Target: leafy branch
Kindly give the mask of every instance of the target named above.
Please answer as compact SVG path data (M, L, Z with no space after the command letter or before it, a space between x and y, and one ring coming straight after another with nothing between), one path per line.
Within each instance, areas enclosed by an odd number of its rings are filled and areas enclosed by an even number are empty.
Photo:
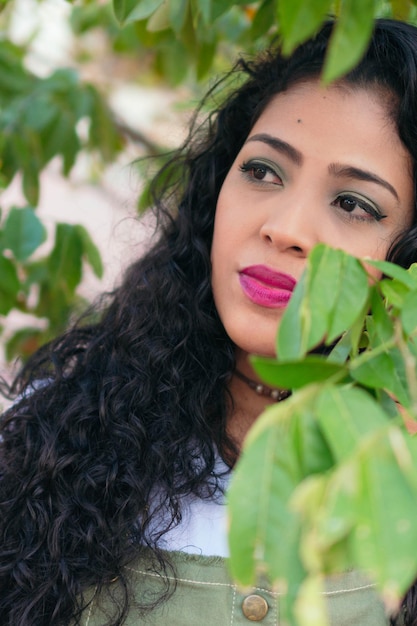
M417 266L407 270L386 262L366 260L366 264L384 272L382 279L370 281L362 263L344 252L319 245L312 252L305 272L283 317L278 334L276 359L253 357L253 366L269 385L295 388L292 398L268 409L259 419L249 434L229 492L231 568L232 575L243 585L253 584L259 574L266 572L276 586L286 592L283 604L284 616L291 625L308 626L327 623L326 608L322 599L328 580L349 570L361 570L376 584L389 611L395 610L405 592L417 576L417 558L410 548L417 540L416 516L417 512L417 439L410 434L417 422L417 357L416 332ZM244 493L251 494L250 511ZM354 290L348 278L355 273Z

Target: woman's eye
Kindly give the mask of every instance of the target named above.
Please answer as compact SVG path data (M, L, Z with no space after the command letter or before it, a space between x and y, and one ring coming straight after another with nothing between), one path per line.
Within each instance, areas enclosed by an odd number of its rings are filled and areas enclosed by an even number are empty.
M270 166L264 163L252 161L251 162L243 163L240 167L240 171L250 180L255 182L268 183L281 186L282 184L282 179L278 173Z
M362 199L352 195L346 194L340 194L332 203L333 206L338 206L344 211L352 215L353 218L363 221L369 221L374 220L379 221L386 217L386 215L382 214L376 207Z

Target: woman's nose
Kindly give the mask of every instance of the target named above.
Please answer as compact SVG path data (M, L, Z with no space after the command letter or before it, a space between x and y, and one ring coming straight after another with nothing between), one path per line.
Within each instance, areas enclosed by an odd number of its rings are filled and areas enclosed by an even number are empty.
M311 201L309 202L292 201L288 197L283 207L283 198L276 206L271 206L261 227L260 231L260 235L267 244L276 247L280 252L287 251L301 257L306 257L315 244L319 243L320 239L319 231L320 223L320 211L314 211Z

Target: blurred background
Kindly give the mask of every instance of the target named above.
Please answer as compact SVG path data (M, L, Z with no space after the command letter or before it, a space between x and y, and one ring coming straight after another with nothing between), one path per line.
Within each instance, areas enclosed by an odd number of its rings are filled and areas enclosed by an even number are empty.
M91 301L99 292L113 288L129 260L140 254L153 232L151 216L141 216L138 207L138 199L143 191L143 170L134 162L138 158L179 145L185 135L189 113L194 103L193 83L176 86L166 81L152 67L152 53L138 53L134 45L120 41L117 45L106 27L118 29L109 7L100 2L76 9L63 0L17 0L2 13L4 42L16 52L29 72L44 81L60 68L71 68L80 82L92 84L105 98L109 110L96 132L106 134L105 124L116 124L111 136L103 139L103 145L79 149L69 172L63 173L65 146L70 130L61 129L62 138L57 131L57 153L39 171L37 197L28 198L24 188L23 174L19 167L13 177L4 181L0 200L4 225L12 209L36 206L36 214L47 234L43 242L30 231L37 230L33 222L26 225L28 239L35 238L31 245L40 244L24 261L33 263L50 255L54 247L58 222L84 226L98 250L102 261L102 273L88 263L82 262L82 275L76 287L77 298L70 294L62 301L53 288L50 297L78 311L85 301ZM52 318L42 314L39 305L41 284L35 281L28 290L26 302L18 302L1 318L3 329L0 339L0 373L8 371L17 355L28 355L38 345L65 326L68 320L68 307L61 307ZM89 120L81 118L67 121L81 137L86 136ZM5 313L10 304L0 288L0 310ZM49 103L46 98L37 111L32 110L33 117L41 117ZM58 114L65 113L66 103L55 98ZM15 88L16 74L10 74L3 82L10 81L10 89ZM75 250L69 253L77 265L77 254ZM67 271L76 271L69 260ZM93 115L99 116L101 111L93 111Z

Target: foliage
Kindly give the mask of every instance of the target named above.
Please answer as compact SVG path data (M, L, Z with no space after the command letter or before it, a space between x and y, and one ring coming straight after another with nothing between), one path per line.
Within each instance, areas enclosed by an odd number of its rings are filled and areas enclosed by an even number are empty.
M29 203L37 205L39 197L39 174L55 156L61 156L63 175L69 174L82 147L92 151L98 151L104 159L111 160L121 146L108 110L97 91L92 85L82 84L76 72L71 69L58 69L44 79L35 76L25 69L22 57L22 50L6 41L0 41L0 77L1 81L0 96L0 157L2 165L2 183L4 187L9 184L18 171L22 174L24 193ZM77 128L80 120L89 120L87 136L83 141Z
M111 161L122 147L122 138L118 132L107 104L94 86L82 83L76 71L68 68L57 69L45 78L36 76L25 68L25 49L2 38L0 45L0 158L1 165L0 183L3 188L7 187L17 174L21 174L22 190L30 206L11 208L0 223L0 316L5 316L13 310L38 318L40 322L20 329L7 339L5 356L10 359L17 353L26 358L41 344L66 327L71 316L83 303L76 290L82 279L83 260L88 262L97 276L102 276L102 266L98 251L84 227L60 223L56 227L52 253L42 257L37 251L45 239L45 229L34 209L38 203L41 171L56 157L61 159L63 176L69 175L80 152L86 150L98 155L102 161ZM80 126L81 121L85 122L83 130Z
M102 277L102 266L99 253L84 226L61 223L56 224L53 250L47 255L34 258L34 254L45 240L45 229L32 207L12 207L5 218L0 223L0 315L7 315L12 309L50 321L46 327L27 327L16 332L6 343L6 354L10 359L16 352L27 358L36 347L52 337L59 330L63 331L71 314L85 307L86 303L77 295L76 290L81 281L83 264L88 263L97 277Z
M411 434L417 427L417 265L407 270L386 262L366 261L367 265L385 274L381 280L370 280L361 262L341 251L319 245L312 251L305 271L284 314L277 336L277 360L253 356L253 365L263 380L275 387L295 389L292 398L266 409L249 434L229 492L231 569L233 575L243 586L253 583L257 573L267 571L273 582L288 591L283 609L288 624L303 626L327 623L319 592L325 590L325 577L352 569L364 570L377 585L389 609L394 608L417 575L417 555L409 548L417 543L417 475L417 438Z
M113 0L114 14L122 25L140 24L157 45L169 41L169 46L161 46L162 64L175 65L173 81L186 77L188 68L194 66L198 77L203 77L213 66L214 62L225 42L233 43L246 52L251 52L265 45L278 35L283 39L284 49L288 54L298 45L314 34L329 15L337 16L338 23L324 71L324 80L330 82L353 67L360 59L370 38L374 18L378 16L389 16L412 20L415 16L416 0L310 0L263 0L255 2L242 0Z

